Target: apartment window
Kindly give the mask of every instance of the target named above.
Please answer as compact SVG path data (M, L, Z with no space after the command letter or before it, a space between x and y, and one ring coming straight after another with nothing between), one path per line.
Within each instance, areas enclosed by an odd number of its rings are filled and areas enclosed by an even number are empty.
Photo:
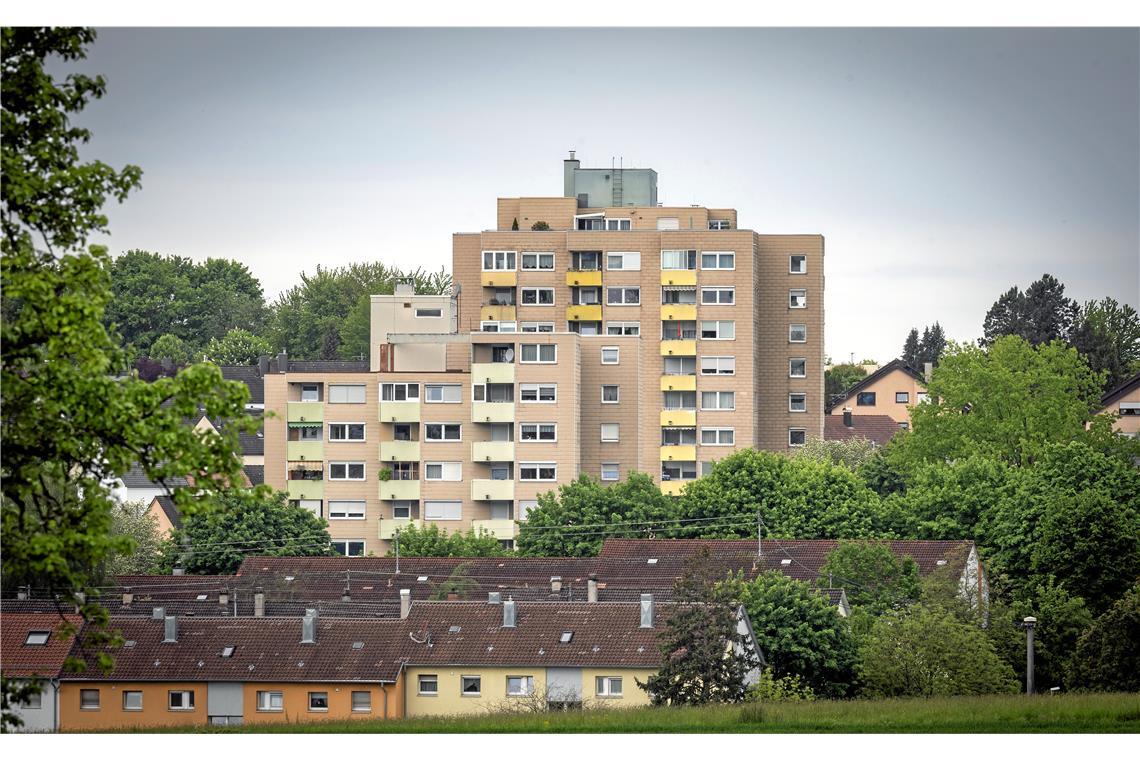
M301 423L305 427L290 427L290 436L295 434L296 438L289 437L289 440L308 441L322 441L322 431L319 424L309 425L305 423Z
M731 224L729 220L708 220L708 230L727 230L731 229Z
M134 690L123 691L123 711L141 711L143 708L143 691Z
M601 481L617 481L620 477L618 463L601 463Z
M530 511L531 511L537 508L538 504L537 500L520 500L518 503L518 507L519 519L523 521L527 521Z
M567 331L586 336L593 336L601 334L601 322L593 321L575 321L567 321Z
M794 378L806 378L806 359L800 358L789 359L789 377Z
M461 676L461 696L468 697L477 697L481 695L481 676Z
M438 696L438 676L434 674L428 675L418 675L418 694L425 696Z
M572 287L572 297L571 301L572 305L599 305L601 302L601 287L588 286L590 287Z
M927 392L920 391L916 393L916 404L920 404L925 402L928 398Z
M461 462L430 462L425 464L425 480L434 481L447 481L456 482L462 480L461 471Z
M483 271L512 271L516 269L516 251L483 251Z
M449 501L439 500L434 501L423 501L425 520L452 521L457 521L462 519L462 502L450 500Z
M603 385L601 388L601 403L619 403L620 399L620 385Z
M257 711L283 711L283 692L277 691L257 691Z
M695 305L697 302L697 292L695 287L691 286L662 286L662 305Z
M526 305L553 306L555 302L554 297L554 289L542 287L535 288L521 288L521 304Z
M806 255L791 255L789 258L789 273L796 274L806 274Z
M909 392L895 392L895 403L904 404L909 404Z
M602 677L600 676L596 678L596 696L601 697L622 697L622 677Z
M661 270L695 270L696 266L697 252L694 250L663 250L661 253Z
M365 479L365 462L330 462L329 469L329 480L355 480L359 481Z
M168 692L168 710L193 710L195 706L194 691L190 690L173 690Z
M619 423L601 423L601 442L617 442L619 439Z
M711 474L713 470L716 463L714 459L713 461L704 461L700 462L700 476L704 477Z
M679 223L679 217L659 217L656 221L657 230L677 230L680 228Z
M903 422L899 422L898 425L899 429L904 430L908 430L909 428L909 423L904 421Z
M620 357L619 347L603 347L601 350L601 364L618 364Z
M520 426L520 442L556 442L556 423L522 423Z
M806 430L799 428L791 428L789 431L789 446L804 446L806 443Z
M330 547L338 554L342 556L364 556L365 552L365 540L333 540Z
M452 385L432 384L424 385L424 399L425 403L461 403L461 385L456 384Z
M24 644L26 646L42 646L47 644L50 637L50 631L30 631L26 636Z
M521 258L521 268L524 270L549 270L551 271L555 269L555 253L527 252L523 252Z
M461 423L429 423L425 425L425 439L429 441L461 441Z
M730 410L735 409L735 391L701 391L701 410Z
M731 356L701 356L701 375L735 375L735 357Z
M639 336L640 332L640 323L635 321L628 322L606 322L606 334L613 336Z
M664 357L663 362L663 374L677 376L690 376L696 374L696 357Z
M381 401L396 401L415 400L419 398L419 385L415 383L381 383Z
M806 308L806 289L789 289L789 308L797 309Z
M876 392L861 392L857 394L857 406L876 406Z
M607 254L607 269L614 271L640 271L640 252L611 252Z
M734 445L734 428L701 428L701 444L709 446L729 446Z
M701 290L701 303L707 305L733 305L735 302L735 291L734 287L703 287Z
M611 231L627 231L631 229L631 219L609 219L605 219L606 230Z
M522 322L520 325L520 331L524 333L554 333L554 322Z
M303 402L311 402L320 400L320 384L302 384L301 389L301 395L300 400Z
M394 501L392 504L392 513L393 519L410 519L414 508L417 502L413 501Z
M329 441L365 441L365 423L329 423Z
M703 252L701 256L701 268L704 270L735 270L735 254L732 252Z
M516 332L516 322L512 321L484 321L480 323L481 332L504 333L512 333Z
M520 481L556 481L556 463L552 462L524 462L519 464L519 477Z
M291 499L288 504L293 507L299 507L307 510L313 513L318 518L323 517L322 506L322 500L318 499Z
M804 324L790 324L788 341L791 343L805 343L807 339L807 326Z
M521 352L521 363L556 363L557 347L555 344L523 344L520 346Z
M507 676L506 680L507 684L507 696L528 696L534 693L533 676Z
M697 470L695 462L662 462L661 481L680 480L688 480L695 479Z
M438 318L442 317L442 308L415 308L414 313L416 318Z
M366 506L366 502L362 500L330 500L328 503L329 519L354 519L361 520L365 519Z
M511 403L514 399L514 384L492 383L487 384L477 384L472 386L472 400L478 402L499 403Z
M318 712L327 712L329 707L328 696L328 692L308 692L309 711Z
M365 403L365 385L330 385L328 389L328 404L346 403L361 404Z
M556 384L528 384L524 383L519 385L520 393L520 401L524 403L552 403L556 402Z
M351 708L353 712L371 712L371 691L353 691L351 694Z
M789 412L806 412L806 393L789 393Z
M735 336L735 321L701 321L700 337L704 340L732 340Z
M613 306L630 305L640 305L640 287L607 287L607 305Z
M696 429L691 428L662 428L661 443L662 446L671 446L694 445L697 443L696 436Z
M80 689L80 707L84 710L100 710L100 693L99 689Z
M696 391L665 391L663 394L663 405L665 410L696 410Z
M599 271L601 262L601 252L597 251L580 251L578 252L571 252L571 271Z

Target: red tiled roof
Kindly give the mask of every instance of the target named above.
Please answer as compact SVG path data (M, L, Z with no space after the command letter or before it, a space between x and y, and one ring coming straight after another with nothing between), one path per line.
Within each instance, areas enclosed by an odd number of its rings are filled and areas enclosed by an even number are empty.
M886 415L870 414L852 414L852 427L845 426L843 415L825 415L824 420L824 440L847 440L860 438L870 440L879 446L885 446L900 429L898 422Z
M15 613L5 612L0 614L0 669L6 677L20 677L36 675L44 677L58 677L74 642L75 634L63 635L58 630L65 623L78 627L83 619L75 614L62 616L57 612L43 612ZM50 631L47 643L43 645L25 645L28 634L33 631Z

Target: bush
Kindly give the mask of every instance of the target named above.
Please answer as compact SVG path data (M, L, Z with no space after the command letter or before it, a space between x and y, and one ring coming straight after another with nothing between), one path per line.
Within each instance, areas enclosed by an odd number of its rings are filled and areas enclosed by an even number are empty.
M1078 641L1069 680L1070 687L1099 691L1140 692L1140 583L1131 589L1106 612L1095 620Z
M795 702L816 701L816 694L803 680L799 675L792 674L777 678L773 676L772 671L767 669L762 672L758 682L748 690L748 701Z

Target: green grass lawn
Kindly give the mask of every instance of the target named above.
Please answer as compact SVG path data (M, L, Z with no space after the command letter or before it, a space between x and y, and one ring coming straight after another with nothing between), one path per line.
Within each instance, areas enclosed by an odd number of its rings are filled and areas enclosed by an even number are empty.
M1010 696L890 700L824 701L809 703L770 703L694 708L653 708L516 715L490 715L467 718L439 718L384 721L333 722L213 729L217 731L335 733L751 733L755 732L820 733L1057 733L1083 732L1102 733L1140 733L1140 694L1092 694L1036 697Z

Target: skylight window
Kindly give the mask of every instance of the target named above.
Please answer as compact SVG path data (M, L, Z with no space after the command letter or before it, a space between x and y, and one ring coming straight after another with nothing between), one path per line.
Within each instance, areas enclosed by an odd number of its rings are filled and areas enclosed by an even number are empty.
M658 563L658 559L656 558L650 558L647 560L647 564L654 565Z
M943 566L947 564L947 560L943 559L939 560L937 560L936 563L939 566Z
M292 582L296 576L288 575L283 578L287 582Z
M781 565L786 566L790 565L792 561L791 559L782 559L781 561Z
M221 655L223 658L227 658L232 657L235 651L235 646L229 645L223 648Z
M453 625L449 627L448 632L453 634L456 633L460 632L461 628L461 627L457 625Z
M124 648L132 648L136 645L136 641L134 640L127 640L123 643Z
M35 646L47 645L50 635L50 631L30 631L27 635L24 645Z
M567 644L565 643L570 643L573 637L573 631L562 631L560 638L560 643Z
M195 597L197 601L203 601L207 600L208 596L207 594L199 594Z
M420 576L418 576L417 581L420 582L427 582L428 580L428 576L424 575Z
M363 649L364 645L364 642L360 641L355 641L357 642L353 642L352 647L354 650L358 650Z

